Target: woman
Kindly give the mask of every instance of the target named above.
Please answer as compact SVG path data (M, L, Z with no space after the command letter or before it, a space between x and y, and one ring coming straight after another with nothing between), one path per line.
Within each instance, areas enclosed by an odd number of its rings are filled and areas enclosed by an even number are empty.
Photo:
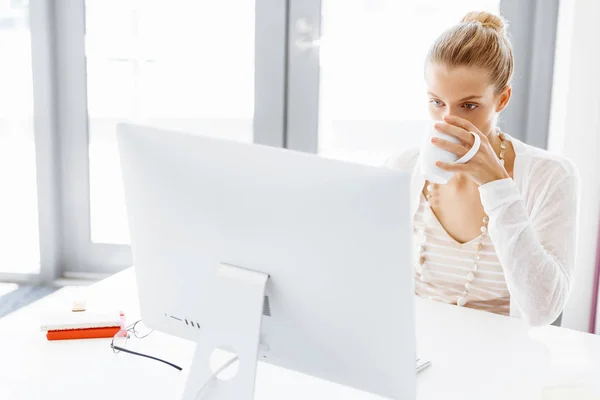
M508 315L520 316L533 325L551 324L562 312L572 285L575 255L578 180L574 165L566 159L523 143L497 130L496 123L499 115L509 102L512 90L510 84L513 71L512 47L504 31L504 22L500 17L484 12L466 14L461 22L441 35L432 46L426 60L425 71L431 119L443 121L437 124L435 129L460 139L461 145L438 139L432 139L433 144L462 157L474 142L472 131L481 137L481 146L476 156L464 165L437 164L440 168L456 173L447 185L438 185L425 181L418 168L419 149L411 149L387 161L390 167L412 171L414 229L417 251L415 266L415 290L419 296L467 307Z

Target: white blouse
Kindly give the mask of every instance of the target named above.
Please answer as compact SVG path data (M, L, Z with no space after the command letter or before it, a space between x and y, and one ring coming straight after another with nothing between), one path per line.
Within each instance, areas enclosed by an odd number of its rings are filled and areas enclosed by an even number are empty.
M545 325L553 322L563 310L572 286L575 260L579 182L577 171L573 163L564 157L528 145L507 135L507 139L511 141L516 154L513 173L514 179L502 179L479 186L480 197L484 210L489 217L488 231L503 272L510 297L510 315L523 317L530 325ZM397 156L389 157L386 166L412 172L411 194L412 198L411 211L414 218L418 211L425 179L418 168L419 148L412 148Z

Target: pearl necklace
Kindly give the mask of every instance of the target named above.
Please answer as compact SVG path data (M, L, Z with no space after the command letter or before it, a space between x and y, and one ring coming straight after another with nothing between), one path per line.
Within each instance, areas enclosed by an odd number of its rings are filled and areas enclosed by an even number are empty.
M478 267L478 263L481 259L480 253L484 247L483 242L488 232L489 217L485 215L482 221L482 225L480 229L480 234L476 239L478 242L472 268L466 275L466 282L464 286L465 289L457 299L456 304L461 307L467 304L469 292L473 287L473 281L475 280ZM421 282L425 283L429 282L426 276L426 259L425 254L427 238L424 224L421 234L422 240L418 247L419 260L416 267L416 271L420 276ZM499 161L503 166L505 162L506 138L503 132L498 133L501 142L500 146ZM430 202L431 194L435 188L434 184L428 182L425 206L432 212Z

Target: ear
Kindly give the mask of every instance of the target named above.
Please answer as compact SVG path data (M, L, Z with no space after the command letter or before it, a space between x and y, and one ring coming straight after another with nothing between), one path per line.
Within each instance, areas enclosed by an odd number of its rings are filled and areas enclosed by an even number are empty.
M496 112L500 112L504 110L509 103L512 94L512 90L511 86L506 86L500 94L498 103L496 107Z

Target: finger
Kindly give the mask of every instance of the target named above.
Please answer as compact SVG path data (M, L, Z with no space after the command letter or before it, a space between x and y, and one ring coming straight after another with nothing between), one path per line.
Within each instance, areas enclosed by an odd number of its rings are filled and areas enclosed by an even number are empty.
M445 121L450 124L455 125L469 132L473 132L480 135L481 136L485 136L480 132L478 128L469 121L460 117L453 115L446 115L448 116L444 116L444 121Z
M462 142L466 144L471 145L474 143L474 139L472 135L466 130L461 127L447 123L436 123L434 128L440 132L448 134L457 138Z
M436 166L445 171L452 172L466 172L470 170L470 166L467 164L451 164L440 161L436 161Z
M464 156L468 151L468 150L464 145L450 142L446 140L438 138L432 138L432 143L436 146L448 151L460 157Z

